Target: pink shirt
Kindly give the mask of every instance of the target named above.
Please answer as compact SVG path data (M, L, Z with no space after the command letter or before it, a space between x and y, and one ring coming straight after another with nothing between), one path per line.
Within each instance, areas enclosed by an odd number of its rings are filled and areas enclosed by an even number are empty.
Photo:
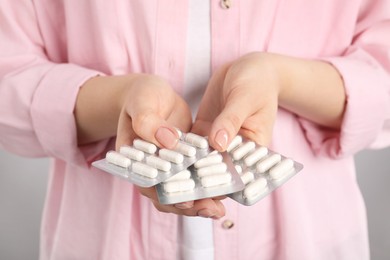
M99 74L121 74L135 72L155 73L168 79L177 92L183 93L186 27L188 9L187 1L120 0L102 1L33 1L1 1L0 17L0 146L17 154L33 157L49 156L54 158L52 166L42 228L41 245L41 259L174 259L177 247L177 216L158 212L131 184L89 167L89 163L99 157L114 144L111 139L80 148L77 145L73 109L79 87L89 78ZM230 9L221 8L219 1L211 0L211 57L213 69L248 52L255 51L268 51L300 57L327 60L337 67L344 79L348 99L344 122L340 132L329 131L284 110L279 110L271 148L304 163L305 169L276 192L251 207L242 206L229 199L223 200L227 210L227 217L213 222L215 259L291 259L295 260L364 259L369 258L365 207L355 178L353 154L369 146L378 147L390 144L389 131L383 131L390 128L390 1L381 0L341 1L261 1L255 0L233 1ZM232 229L225 229L221 225L226 218L236 223Z

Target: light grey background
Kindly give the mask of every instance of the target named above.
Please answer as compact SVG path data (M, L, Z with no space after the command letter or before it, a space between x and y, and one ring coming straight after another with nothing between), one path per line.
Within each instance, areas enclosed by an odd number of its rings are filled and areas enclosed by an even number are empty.
M0 150L0 260L31 260L38 259L40 222L47 181L47 171L49 163L47 159L28 159L19 157ZM372 260L390 260L390 188L390 148L377 151L365 151L355 156L359 182L367 205L368 212L370 239Z

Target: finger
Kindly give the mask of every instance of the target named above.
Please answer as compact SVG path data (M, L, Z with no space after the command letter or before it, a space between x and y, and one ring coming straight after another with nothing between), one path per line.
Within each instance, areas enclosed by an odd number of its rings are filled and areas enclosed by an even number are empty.
M196 119L192 126L190 131L193 133L197 134L201 136L209 136L209 134L211 127L212 123L208 121L204 120L202 120L198 118L199 119Z
M209 136L210 131L212 123L219 114L223 107L224 101L220 91L220 88L223 84L226 72L228 70L229 64L227 64L215 72L208 83L206 90L202 98L196 118L191 130L193 132L198 134L202 136Z
M191 111L188 105L181 97L177 96L176 97L176 107L169 116L167 120L168 123L179 129L183 132L189 132L191 128L192 122L192 116Z
M197 210L197 215L202 217L209 218L219 219L225 215L225 208L223 204L220 200L208 199L205 199L197 201L200 205L195 204L194 208L198 207L200 208L195 210Z
M215 197L211 198L214 200L222 200L227 198L227 196L226 195L223 195Z
M172 213L180 215L191 216L198 216L208 218L222 218L225 214L225 209L223 204L218 200L214 200L210 198L206 198L208 199L204 199L198 200L193 202L193 206L190 208L182 209L178 208L173 205L162 205L157 202L152 200L154 205L159 211L168 213Z
M167 122L163 119L157 115L152 113L149 114L139 115L139 117L135 118L136 122L126 113L121 113L119 120L117 132L116 145L116 149L124 145L128 145L132 143L134 139L138 136L143 139L154 143L161 147L173 148L176 144L179 137L176 130Z
M168 123L157 111L149 110L145 110L137 113L132 117L132 127L137 135L143 139L161 146L169 148L173 148L177 143L179 137L175 128Z
M166 121L175 109L182 109L182 106L177 106L177 95L166 81L158 77L149 76L147 77L142 77L134 83L127 95L128 100L121 113L129 115L126 117L122 115L121 119L125 120L125 124L121 124L127 128L119 127L117 133L121 140L127 140L131 136L135 135L127 132L133 130L135 134L145 140L152 142L161 147L173 148L176 144L178 139L178 135L173 126ZM129 116L131 119L131 128L129 128L128 120Z
M133 131L131 118L126 114L128 113L121 113L119 119L117 132L116 143L116 150L119 150L120 147L124 145L130 145L133 141L136 136L135 132Z
M155 187L151 187L145 188L146 187L135 186L138 190L143 196L147 197L153 201L158 201L158 198L157 193Z
M185 202L174 204L175 207L179 209L189 209L193 207L194 205L194 201L187 201Z
M228 95L226 99L226 103L224 108L221 112L216 118L213 123L210 131L209 138L210 143L213 147L219 151L225 151L229 143L234 136L236 136L239 131L245 120L251 116L256 113L256 107L252 101L254 97L251 97L249 93L242 93L244 92L241 88L236 88Z
M273 128L275 122L277 110L277 105L270 105L257 112L252 116L246 119L239 131L239 134L249 139L254 141L259 144L267 147L270 143L272 138Z

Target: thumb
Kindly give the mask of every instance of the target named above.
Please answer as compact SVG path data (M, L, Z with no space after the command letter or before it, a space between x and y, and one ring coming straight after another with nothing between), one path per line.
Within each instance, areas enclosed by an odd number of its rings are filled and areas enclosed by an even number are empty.
M260 144L266 145L270 142L277 109L277 103L268 101L270 102L260 107L256 105L257 98L242 92L231 96L226 100L226 104L220 114L215 119L211 127L209 138L210 145L219 151L225 151L233 138L239 133L248 138Z
M169 123L156 113L150 112L138 114L132 118L126 113L121 114L118 126L117 134L116 147L118 148L123 145L132 143L132 142L137 135L144 140L151 142L161 147L171 148L175 147L178 141L179 136L175 128L168 124Z
M215 120L212 125L209 137L209 142L212 147L219 151L225 151L233 138L239 133L249 139L254 141L259 144L268 146L272 137L273 127L277 111L277 105L275 104L267 106L259 110L247 106L243 103L251 104L252 102L245 101L243 98L244 102L233 102L226 106L225 108Z
M240 129L244 121L248 116L249 110L242 107L241 102L234 101L230 102L216 118L211 126L211 130L209 136L209 142L212 147L221 152L226 150L231 140L236 136Z

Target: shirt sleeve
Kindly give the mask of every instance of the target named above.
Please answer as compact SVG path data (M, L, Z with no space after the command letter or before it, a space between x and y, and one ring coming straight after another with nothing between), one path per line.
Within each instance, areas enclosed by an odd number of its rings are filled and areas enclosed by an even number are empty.
M316 154L337 158L353 155L363 149L368 148L383 148L390 145L390 19L390 1L365 1L367 2L362 8L357 22L355 36L352 43L343 56L339 57L327 57L322 59L333 65L339 72L342 77L346 93L346 107L340 132L324 128L304 119L299 119L313 150Z
M0 22L1 26L0 35L0 147L12 152L23 156L36 157L51 156L72 163L87 165L86 162L103 150L108 140L81 148L77 147L77 137L76 126L73 113L76 100L79 89L87 79L103 73L71 64L65 63L61 64L52 62L47 58L32 4L32 1L2 1L0 11Z

